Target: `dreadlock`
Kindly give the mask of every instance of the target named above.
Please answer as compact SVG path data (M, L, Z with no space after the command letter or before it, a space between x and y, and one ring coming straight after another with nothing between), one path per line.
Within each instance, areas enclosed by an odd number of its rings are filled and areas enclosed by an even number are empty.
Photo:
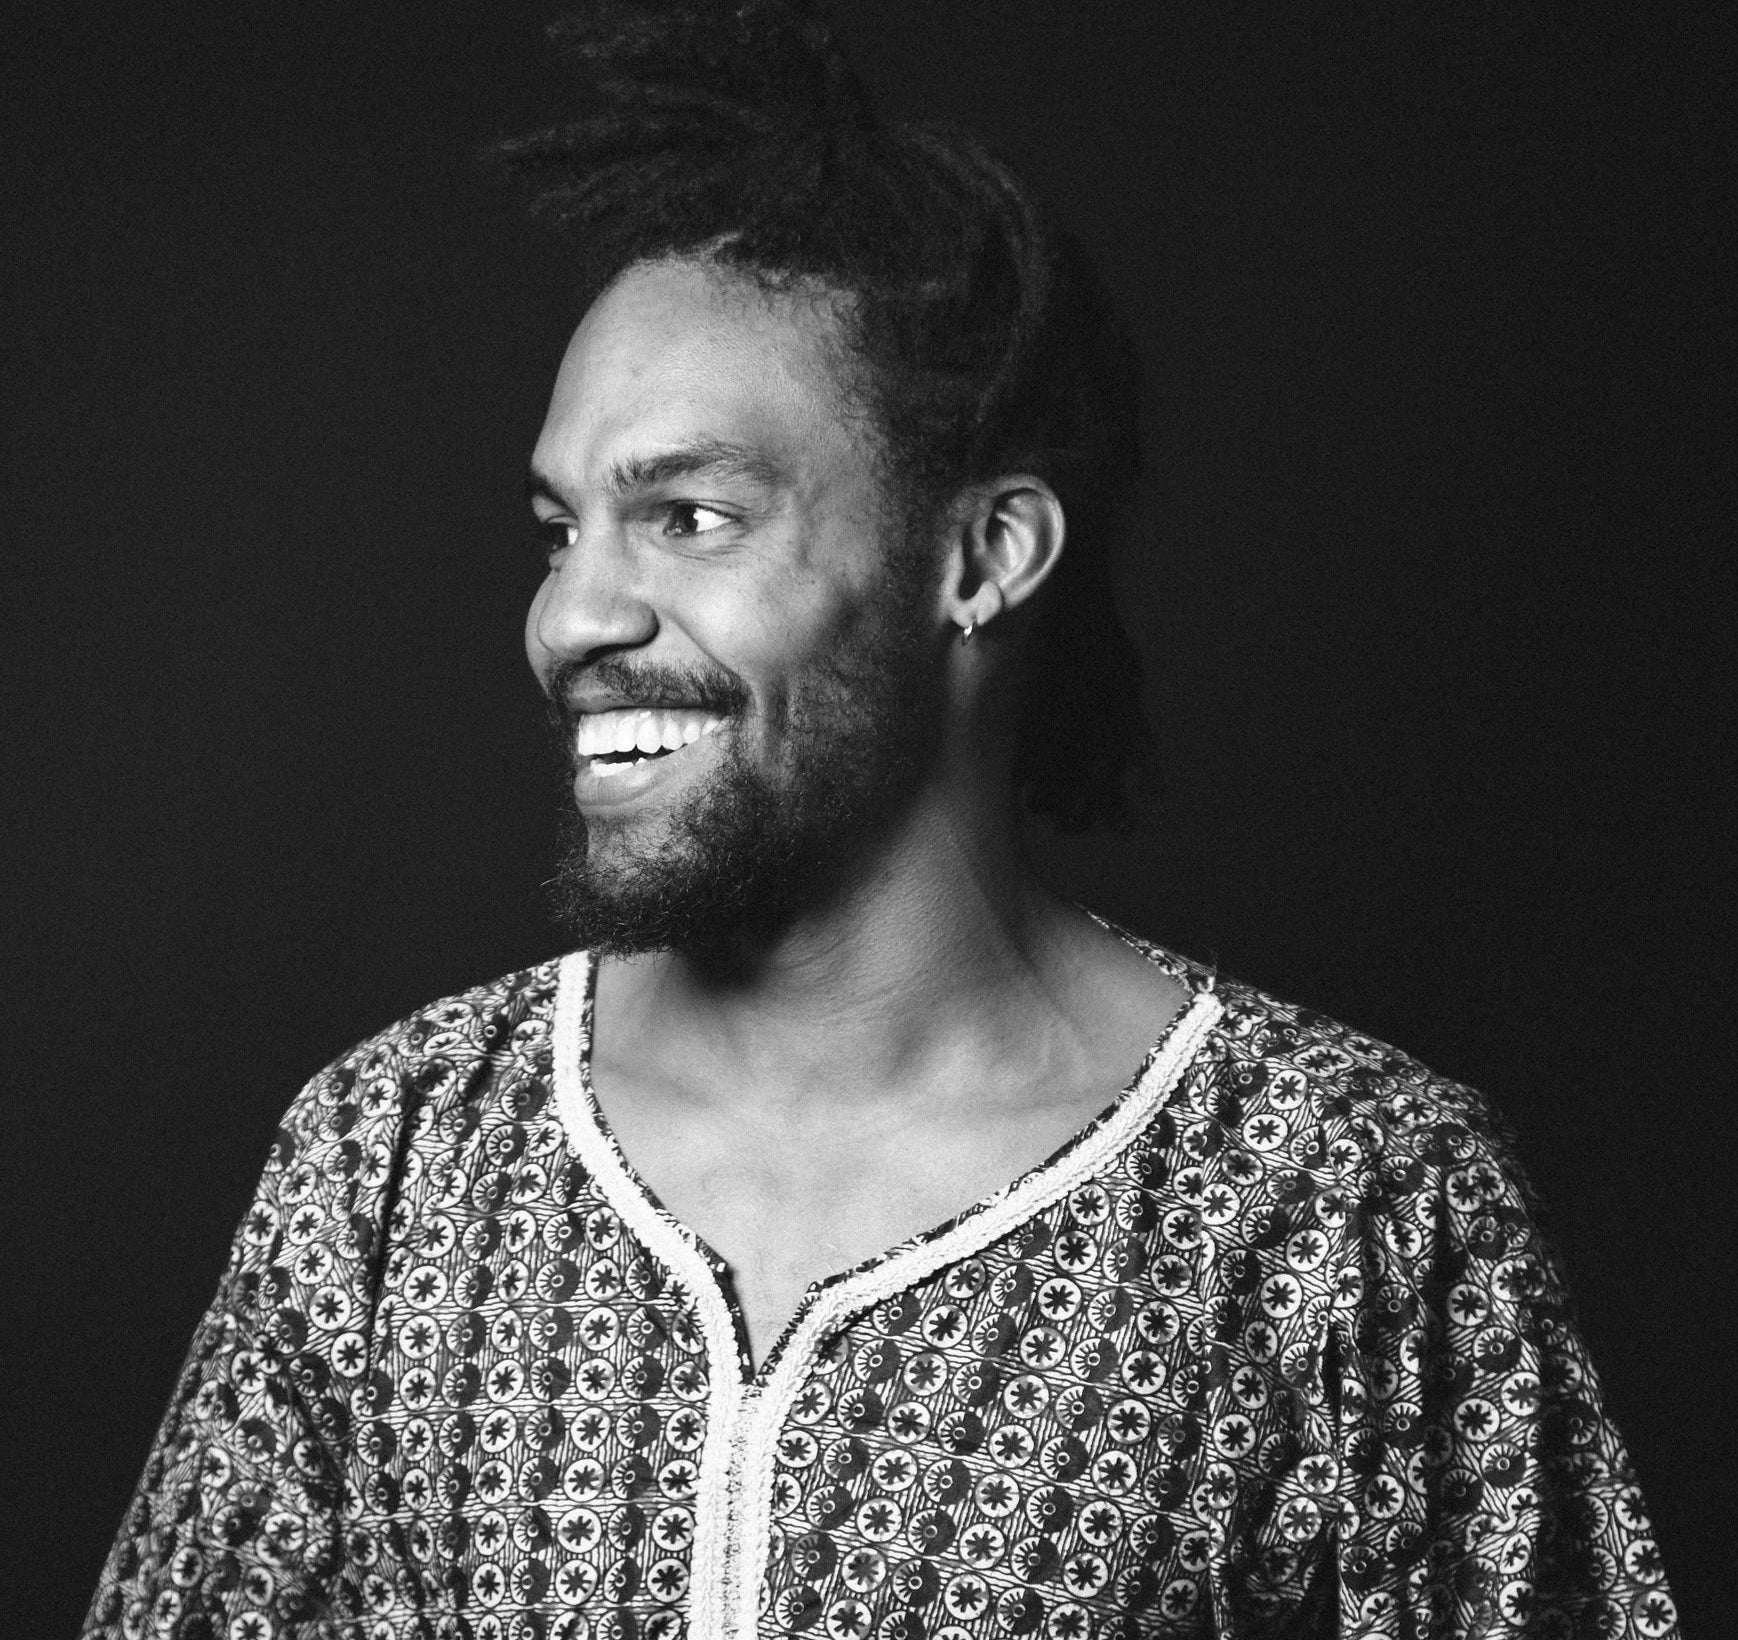
M845 340L894 493L908 521L933 523L938 509L971 482L1018 470L1040 476L1057 491L1069 522L1069 547L1036 601L1037 619L1020 688L1015 776L1026 808L1067 832L1128 823L1151 763L1152 733L1140 705L1140 660L1114 608L1106 559L1109 537L1139 469L1138 394L1132 348L1085 253L1046 223L1020 182L967 133L949 124L881 121L814 0L597 0L550 26L551 39L587 85L585 118L498 144L492 156L532 190L532 212L571 242L587 304L625 267L673 256L700 255L773 291L814 283L848 297Z

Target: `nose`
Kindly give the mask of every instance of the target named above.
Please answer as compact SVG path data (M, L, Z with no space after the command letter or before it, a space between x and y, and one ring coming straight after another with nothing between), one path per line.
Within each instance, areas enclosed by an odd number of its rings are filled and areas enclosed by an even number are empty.
M526 652L534 671L543 678L554 664L585 661L609 652L638 647L650 641L659 627L655 611L640 587L624 543L610 531L586 531L560 554L534 598L527 617Z

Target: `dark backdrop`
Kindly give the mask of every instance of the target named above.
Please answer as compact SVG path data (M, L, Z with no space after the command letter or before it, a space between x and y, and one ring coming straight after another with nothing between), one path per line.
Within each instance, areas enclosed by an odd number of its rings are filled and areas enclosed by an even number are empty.
M1144 544L1123 577L1170 768L1165 812L1142 839L1052 852L1065 884L1149 934L1348 1020L1493 1093L1518 1123L1693 1632L1718 1628L1717 1534L1736 1517L1729 1356L1729 903L1715 884L1717 772L1728 757L1712 537L1732 500L1714 395L1728 377L1732 148L1716 126L1730 23L1636 7L1618 34L1573 7L1140 5L1118 22L1103 5L863 0L840 9L872 85L905 109L961 116L1005 149L1105 259L1135 322L1151 379ZM5 1130L7 1633L65 1634L76 1622L282 1106L326 1059L415 1005L555 950L538 892L552 860L552 804L518 626L537 576L520 519L519 479L572 311L557 266L470 170L473 147L560 106L537 33L546 5L490 0L416 7L347 3L38 7L8 38L7 458L9 819L18 841Z

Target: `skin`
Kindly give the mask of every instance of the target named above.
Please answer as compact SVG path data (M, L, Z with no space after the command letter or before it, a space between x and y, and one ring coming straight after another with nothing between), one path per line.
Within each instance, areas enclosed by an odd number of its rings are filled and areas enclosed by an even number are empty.
M1023 607L1057 563L1065 533L1060 504L1041 479L1014 473L961 493L935 543L941 572L908 645L917 779L889 800L822 893L780 929L722 952L665 951L603 962L598 977L591 1070L594 1093L625 1154L656 1197L729 1261L753 1356L762 1359L814 1283L948 1218L1044 1159L1117 1095L1185 999L1175 982L1031 876L1020 855L1011 803L1006 679ZM725 668L746 684L753 705L723 732L767 770L782 770L789 719L826 656L886 608L883 487L874 441L837 386L837 308L817 294L770 297L697 261L671 261L631 268L591 307L567 348L533 458L535 510L551 541L550 569L527 617L527 656L546 688L556 665L583 667L602 659ZM716 766L722 735L699 742L640 776L575 781L595 857L655 845L674 810ZM762 471L703 469L621 488L624 467L705 440L751 451Z

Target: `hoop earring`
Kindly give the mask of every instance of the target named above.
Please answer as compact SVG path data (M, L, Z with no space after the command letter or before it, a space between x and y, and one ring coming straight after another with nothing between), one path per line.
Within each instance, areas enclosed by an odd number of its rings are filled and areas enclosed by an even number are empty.
M974 615L961 630L960 641L962 645L969 642L975 631L977 623Z

